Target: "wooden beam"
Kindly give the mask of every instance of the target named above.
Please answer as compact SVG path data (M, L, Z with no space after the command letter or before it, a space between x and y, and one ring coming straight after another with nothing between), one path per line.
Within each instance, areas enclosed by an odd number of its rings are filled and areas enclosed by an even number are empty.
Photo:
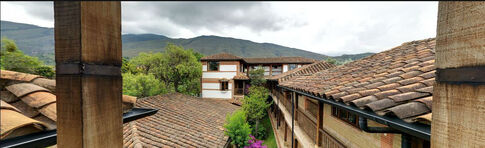
M451 75L459 69L463 75L467 69L483 69L485 65L485 2L481 1L475 2L440 2L438 12L438 21L436 43L436 68L442 72L436 78L437 82L434 87L433 100L433 106L431 146L436 148L451 147L485 147L485 125L483 121L485 121L485 84L478 82L473 82L481 79L472 79L470 73L468 73L467 79L446 77L447 75ZM456 83L456 81L467 81L467 83ZM450 74L444 74L447 70Z
M316 132L317 136L316 134L316 140L315 138L316 144L317 146L321 146L322 144L322 140L321 142L322 136L322 132L321 134L320 129L322 129L323 121L323 102L319 101L318 102L318 106L317 121Z
M122 122L121 91L122 85L120 67L121 69L121 7L120 2L64 2L54 1L55 27L55 52L56 68L57 114L58 118L57 123L57 141L58 147L80 148L85 147L122 147Z

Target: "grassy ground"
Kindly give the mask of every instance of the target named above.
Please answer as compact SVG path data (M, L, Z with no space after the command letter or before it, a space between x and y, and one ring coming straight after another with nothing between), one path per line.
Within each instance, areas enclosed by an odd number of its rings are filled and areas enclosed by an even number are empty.
M263 145L265 145L269 148L277 148L276 140L274 135L273 130L271 123L271 122L268 115L264 118L263 119L262 123L265 128L267 132L267 138L263 140Z

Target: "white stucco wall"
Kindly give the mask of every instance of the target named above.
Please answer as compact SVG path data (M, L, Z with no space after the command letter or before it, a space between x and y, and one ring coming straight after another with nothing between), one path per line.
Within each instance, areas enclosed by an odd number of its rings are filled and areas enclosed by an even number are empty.
M232 95L232 91L231 89L227 91L211 90L202 90L202 97L205 98L218 98L231 99Z
M203 72L202 74L202 78L222 78L231 79L238 73L236 72Z
M207 65L202 65L202 71L207 71Z
M237 65L220 65L219 67L219 71L237 71Z
M283 65L283 73L287 71L288 71L288 65Z
M220 83L202 83L202 89L220 89ZM232 83L228 83L228 89L231 90L232 90Z

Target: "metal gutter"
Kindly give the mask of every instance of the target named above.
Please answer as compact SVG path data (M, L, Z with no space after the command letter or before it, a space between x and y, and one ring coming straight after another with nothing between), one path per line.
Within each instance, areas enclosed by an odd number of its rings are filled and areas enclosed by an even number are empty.
M0 140L0 147L3 148L9 148L13 147L18 148L27 148L46 147L51 146L57 144L57 129L46 131L45 131L17 137L7 139L3 140ZM127 123L147 116L150 116L158 112L158 109L133 108L132 110L126 113L123 113L123 123Z
M370 127L368 126L368 122L366 118L362 117L359 116L359 128L368 133L403 133L400 131L392 128L386 127Z
M293 91L302 95L312 98L337 107L343 109L353 112L360 116L377 122L388 126L392 128L417 137L424 139L428 141L430 140L431 132L431 126L423 124L415 123L408 123L396 117L388 117L380 116L371 111L363 110L353 106L349 106L344 103L328 99L321 98L308 93L290 88L283 86L279 85L277 86L290 91Z

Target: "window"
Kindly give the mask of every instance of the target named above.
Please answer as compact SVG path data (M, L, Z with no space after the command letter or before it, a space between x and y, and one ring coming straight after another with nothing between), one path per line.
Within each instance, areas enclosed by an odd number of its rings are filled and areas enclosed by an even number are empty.
M209 61L208 63L209 69L208 67L208 71L218 71L219 69L219 62L215 61Z
M352 113L342 109L332 106L332 116L336 117L345 122L350 124L355 127L359 128L358 121L358 116Z
M282 65L273 65L272 68L272 73L273 77L274 75L278 75L282 73Z
M224 91L228 90L228 81L225 81L220 83L221 87L221 90Z
M289 70L291 70L297 68L297 64L289 64Z

